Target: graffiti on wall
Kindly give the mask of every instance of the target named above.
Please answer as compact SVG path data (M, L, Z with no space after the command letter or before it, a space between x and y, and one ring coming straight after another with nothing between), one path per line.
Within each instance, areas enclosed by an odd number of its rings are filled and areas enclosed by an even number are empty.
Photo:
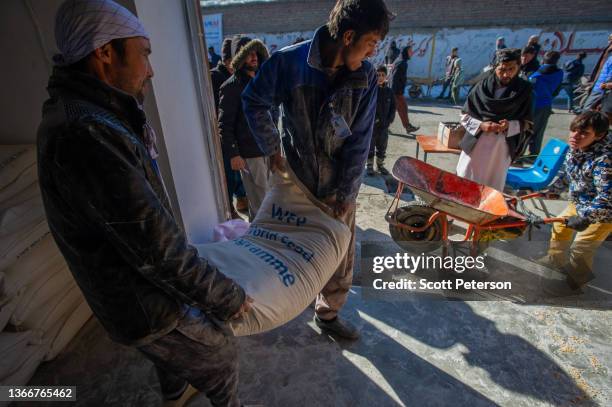
M443 77L445 58L453 47L458 47L463 63L466 79L476 76L493 58L496 37L503 36L508 47L522 48L531 34L539 34L542 47L541 53L551 50L559 51L562 55L560 64L575 58L578 53L587 52L585 63L587 72L594 66L599 55L607 45L609 31L543 31L539 28L501 29L487 28L489 29L445 29L430 33L415 32L403 34L389 35L379 45L377 54L372 58L372 62L377 65L384 63L384 55L393 39L400 48L411 44L412 50L408 76L434 79ZM272 52L294 43L297 38L311 39L313 35L313 31L276 34L254 33L247 35L262 39Z

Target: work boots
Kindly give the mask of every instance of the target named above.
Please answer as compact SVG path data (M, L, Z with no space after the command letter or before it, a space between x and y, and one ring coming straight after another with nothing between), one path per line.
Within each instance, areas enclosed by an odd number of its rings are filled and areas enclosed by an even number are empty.
M381 175L385 176L390 174L388 170L384 167L384 159L377 158L377 168Z
M420 126L415 126L411 124L408 124L405 129L408 134L413 133L420 129Z
M372 158L368 158L367 161L366 168L366 172L367 176L375 176L374 165L374 159Z

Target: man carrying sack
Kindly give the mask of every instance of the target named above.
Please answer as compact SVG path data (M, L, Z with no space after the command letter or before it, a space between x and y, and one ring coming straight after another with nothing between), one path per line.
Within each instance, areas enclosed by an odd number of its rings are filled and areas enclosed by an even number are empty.
M382 0L338 0L331 13L327 24L317 29L312 40L285 48L275 53L262 66L258 74L249 84L242 95L245 114L254 136L263 152L270 157L272 170L281 170L282 162L279 134L269 110L281 104L283 108L283 146L288 163L301 182L314 196L332 207L336 218L343 220L351 229L352 235L347 256L317 298L315 308L315 322L321 329L347 339L356 339L360 336L355 328L338 318L338 312L346 301L352 281L355 239L355 205L370 144L376 108L377 84L375 69L366 59L375 54L377 45L387 34L391 15Z
M110 0L67 0L58 10L55 29L57 46L61 53L54 58L56 63L48 85L50 99L45 102L37 139L39 180L49 227L58 246L94 314L114 341L136 348L155 364L164 400L179 399L189 384L206 394L214 406L240 406L237 393L238 379L238 351L235 341L217 328L218 324L241 316L250 309L250 299L241 287L199 256L176 221L152 155L155 149L141 106L146 88L153 73L149 58L151 47L147 34L139 20L129 10ZM204 311L201 315L192 315L190 307Z

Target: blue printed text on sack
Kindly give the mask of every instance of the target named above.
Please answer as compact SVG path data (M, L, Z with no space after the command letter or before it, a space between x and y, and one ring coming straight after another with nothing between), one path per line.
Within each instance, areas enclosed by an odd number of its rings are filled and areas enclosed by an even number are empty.
M278 219L279 221L291 224L294 224L299 227L306 223L307 220L306 217L300 217L293 212L287 210L283 210L282 207L275 205L277 204L272 204L272 217Z
M295 276L291 273L283 262L272 254L251 242L241 238L232 241L237 245L243 247L260 259L275 269L284 285L288 287L294 284L295 280Z

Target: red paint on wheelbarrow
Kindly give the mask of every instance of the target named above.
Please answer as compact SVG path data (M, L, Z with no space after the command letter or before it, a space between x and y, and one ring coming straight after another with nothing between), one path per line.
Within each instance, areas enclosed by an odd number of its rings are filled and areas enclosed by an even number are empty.
M484 225L509 214L509 209L504 196L501 192L492 188L458 176L411 157L404 156L398 159L394 165L392 173L395 178L409 187L429 205L437 210L445 212L454 217L476 225Z

